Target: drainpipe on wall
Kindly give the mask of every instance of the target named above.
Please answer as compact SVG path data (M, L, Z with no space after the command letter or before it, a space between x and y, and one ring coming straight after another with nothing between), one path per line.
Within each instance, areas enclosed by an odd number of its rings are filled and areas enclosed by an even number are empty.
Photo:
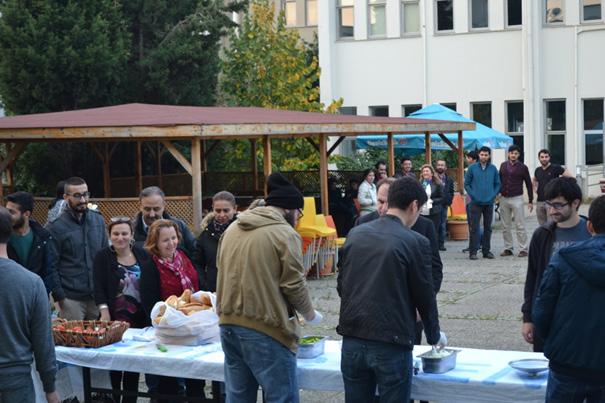
M423 8L423 13L424 19L422 27L423 27L423 34L422 32L423 40L423 102L423 106L427 106L429 98L428 95L428 37L428 31L427 27L428 21L428 16L429 0L422 0Z

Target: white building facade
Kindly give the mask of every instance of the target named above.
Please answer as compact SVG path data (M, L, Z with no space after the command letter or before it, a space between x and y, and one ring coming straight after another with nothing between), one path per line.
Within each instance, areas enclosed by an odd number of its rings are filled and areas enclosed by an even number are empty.
M605 0L323 0L318 3L319 60L321 67L321 98L325 104L340 97L344 99L343 112L365 115L405 116L423 106L437 102L454 108L460 113L511 135L524 150L526 163L533 169L537 163L537 151L543 148L551 149L552 159L574 170L578 165L603 164L603 130L605 87Z

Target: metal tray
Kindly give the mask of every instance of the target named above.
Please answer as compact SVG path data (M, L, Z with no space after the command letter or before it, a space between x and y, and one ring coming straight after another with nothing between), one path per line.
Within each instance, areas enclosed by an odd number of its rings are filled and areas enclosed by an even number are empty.
M423 372L428 373L436 373L438 374L447 372L455 368L456 364L456 357L459 350L446 348L445 351L451 352L450 356L437 358L428 356L431 354L431 350L417 356L417 357L421 358L422 362Z
M305 344L303 345L299 344L298 349L297 357L303 359L309 359L314 358L324 353L325 347L325 343L326 337L321 337L318 341L314 343L310 344ZM307 337L319 337L321 336L304 336Z
M536 376L540 373L548 370L549 361L546 359L521 359L517 360L509 361L509 366L517 370L525 373L531 376Z

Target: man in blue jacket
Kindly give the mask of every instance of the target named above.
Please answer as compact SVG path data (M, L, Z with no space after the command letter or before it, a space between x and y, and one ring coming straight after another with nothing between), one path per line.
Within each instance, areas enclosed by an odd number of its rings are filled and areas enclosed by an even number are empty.
M472 260L477 260L477 253L479 245L479 227L482 216L483 220L484 229L482 241L482 252L484 258L493 259L495 255L490 251L491 245L491 226L494 208L494 201L500 190L500 178L498 170L490 161L491 151L489 147L484 146L479 149L479 161L469 167L465 176L465 190L471 198L470 207L471 224L470 231L470 245L469 258Z
M544 353L549 359L550 370L546 394L546 402L601 402L605 401L605 350L602 345L605 335L605 244L605 196L599 196L590 206L587 227L594 237L561 249L554 254L545 273L532 313L536 334L545 340Z

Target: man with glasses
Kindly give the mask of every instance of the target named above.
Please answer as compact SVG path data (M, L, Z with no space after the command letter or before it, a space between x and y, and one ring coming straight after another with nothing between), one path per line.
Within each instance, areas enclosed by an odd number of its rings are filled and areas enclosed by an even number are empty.
M53 292L53 296L60 306L60 317L69 320L92 320L97 319L99 314L93 296L93 261L97 252L108 245L108 239L103 218L99 212L88 208L88 202L90 195L86 182L82 178L72 177L65 181L65 191L64 198L67 202L67 206L56 220L49 225L48 229L51 234L58 256L56 268L60 279L56 288Z
M535 336L532 318L532 308L544 273L550 261L552 255L563 247L569 246L577 242L589 239L592 235L588 232L586 217L580 216L578 210L582 200L582 191L574 178L560 177L549 182L545 189L545 203L550 219L547 223L536 229L530 242L528 264L524 293L524 302L522 306L523 318L522 335L527 342L533 345L534 351L539 352L543 351L544 341Z

